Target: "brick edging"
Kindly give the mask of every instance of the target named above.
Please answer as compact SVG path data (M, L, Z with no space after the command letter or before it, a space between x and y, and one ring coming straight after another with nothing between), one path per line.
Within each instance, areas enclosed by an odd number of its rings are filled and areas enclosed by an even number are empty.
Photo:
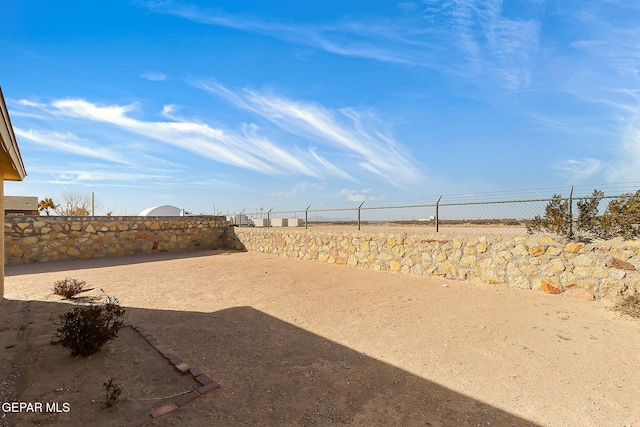
M156 418L174 411L184 406L207 393L219 388L220 384L202 372L199 368L190 366L174 353L170 351L167 347L160 344L153 334L136 322L128 322L123 326L129 326L136 331L156 350L166 359L171 363L180 374L184 375L189 373L192 377L200 386L193 390L176 398L174 402L152 409L144 416L138 419L126 423L124 427L141 427Z

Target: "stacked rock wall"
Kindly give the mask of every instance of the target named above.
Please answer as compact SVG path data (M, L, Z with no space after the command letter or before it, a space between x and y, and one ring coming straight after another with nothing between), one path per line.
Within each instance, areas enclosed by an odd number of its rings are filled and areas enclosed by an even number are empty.
M640 291L640 273L636 271L640 264L640 241L613 241L589 243L571 242L556 236L541 235L527 236L461 236L449 239L439 239L433 235L335 232L321 232L309 230L236 229L237 247L256 252L277 254L286 257L417 275L441 276L471 282L481 282L542 291L551 294L565 294L578 298L588 300Z
M5 221L5 264L14 264L69 259L127 255L136 253L171 252L221 248L225 247L227 223L224 217L199 216L179 217L88 217L38 216L6 216Z

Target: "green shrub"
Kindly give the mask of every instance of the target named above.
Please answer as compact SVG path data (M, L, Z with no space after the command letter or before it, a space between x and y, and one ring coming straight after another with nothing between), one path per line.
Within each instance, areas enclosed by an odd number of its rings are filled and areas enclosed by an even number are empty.
M527 226L527 230L529 234L539 231L545 231L562 235L570 235L570 229L569 225L571 221L571 217L569 211L569 200L564 198L560 195L553 194L552 199L546 207L544 217L536 216Z
M604 192L595 189L591 197L577 200L578 214L575 224L576 233L581 236L608 239L616 237L621 237L628 240L640 238L640 190L633 194L628 193L610 201L606 210L602 215L598 215L600 202L604 197ZM544 217L537 216L526 226L529 234L540 231L544 231L573 238L573 227L571 227L573 220L570 210L570 199L563 199L561 195L555 195L546 207Z

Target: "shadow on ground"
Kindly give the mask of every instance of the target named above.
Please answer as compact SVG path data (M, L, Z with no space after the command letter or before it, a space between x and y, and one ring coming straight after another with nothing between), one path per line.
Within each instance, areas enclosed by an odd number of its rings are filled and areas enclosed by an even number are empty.
M153 421L150 425L293 425L310 426L347 424L366 425L472 426L481 425L508 426L529 426L533 423L412 374L249 307L236 307L210 313L139 309L129 309L129 319L140 323L189 364L199 368L222 384L220 390L197 400L185 407ZM34 352L60 352L60 347L49 345L47 335L30 333L33 320L56 317L61 311L60 303L30 302L5 300L0 303L0 320L11 317L0 330L0 337L3 356L0 360L3 374L19 378L15 396L0 396L4 398L21 400L38 399L38 396L26 396L19 384L33 381L46 366L36 366L34 360L22 357ZM103 377L102 370L110 344L95 358L99 363L84 363L85 375ZM149 346L143 339L130 345ZM46 364L51 359L42 354L39 360ZM122 367L121 374L126 375L128 367ZM141 349L131 349L133 355Z
M193 258L210 256L213 254L238 254L244 252L243 250L219 249L207 250L176 252L160 252L148 254L140 254L84 259L80 261L76 259L43 262L39 263L15 264L5 265L5 277L34 274L64 271L88 269L137 264L149 263L188 258Z

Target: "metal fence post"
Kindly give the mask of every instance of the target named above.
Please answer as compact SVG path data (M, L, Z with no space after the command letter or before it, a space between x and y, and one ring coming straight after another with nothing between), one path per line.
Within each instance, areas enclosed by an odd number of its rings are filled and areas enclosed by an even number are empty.
M436 231L437 233L439 230L439 204L442 197L442 195L441 195L436 203L435 221L435 225Z
M311 204L306 208L305 213L305 229L308 229L308 211L311 205Z
M573 225L572 206L572 197L574 189L574 185L573 187L572 185L569 198L569 231L568 233L569 237L573 236Z
M270 228L271 227L270 220L270 214L274 207L272 207L267 213L267 228Z
M358 229L360 232L361 226L361 208L365 201L363 201L358 208Z

